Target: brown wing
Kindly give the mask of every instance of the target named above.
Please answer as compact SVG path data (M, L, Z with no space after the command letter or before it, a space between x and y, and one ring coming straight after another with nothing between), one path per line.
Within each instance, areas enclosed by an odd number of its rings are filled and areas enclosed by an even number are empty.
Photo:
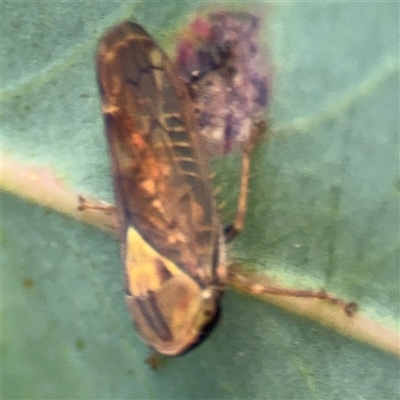
M200 147L198 131L193 110L185 87L175 76L169 59L148 34L140 26L126 21L112 29L101 40L97 57L98 78L103 104L103 110L109 144L120 227L119 235L122 244L126 239L126 231L131 224L149 244L167 259L171 259L193 276L205 276L211 279L219 259L218 250L221 232L210 184L208 162ZM123 245L121 258L125 260L125 249Z

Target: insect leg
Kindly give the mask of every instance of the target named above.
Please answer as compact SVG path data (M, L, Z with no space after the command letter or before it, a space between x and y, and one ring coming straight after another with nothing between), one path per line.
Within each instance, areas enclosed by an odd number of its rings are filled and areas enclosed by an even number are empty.
M318 291L314 290L300 290L288 288L276 287L248 281L245 276L241 275L241 274L231 270L230 273L230 283L240 290L257 296L268 295L272 295L314 299L324 300L343 309L343 310L347 316L351 317L358 311L358 306L356 302L347 302L335 296L330 294L323 290Z
M226 241L229 242L243 230L247 208L248 186L250 174L250 166L251 156L261 136L266 131L266 125L265 120L254 125L252 133L250 138L243 149L242 157L240 189L235 218L232 224L225 228L225 233Z
M102 217L96 219L99 221L103 221L98 225L110 228L116 232L118 224L117 221L116 207L112 205L88 200L84 197L82 195L78 195L78 205L77 207L78 211L94 211L102 214Z
M88 200L84 197L82 195L78 195L78 207L77 207L79 211L92 210L104 211L105 212L111 214L115 213L115 206L110 205L108 204L104 204L92 202Z
M145 360L146 364L148 364L152 370L157 370L164 366L167 360L167 358L159 353L153 351L151 355L147 358Z

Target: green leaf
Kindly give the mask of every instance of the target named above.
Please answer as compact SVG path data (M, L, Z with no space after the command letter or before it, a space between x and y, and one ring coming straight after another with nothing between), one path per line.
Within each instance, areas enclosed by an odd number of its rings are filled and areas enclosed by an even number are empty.
M251 4L263 21L262 36L274 73L269 116L271 123L270 139L260 145L254 157L249 209L245 231L233 244L231 257L292 287L326 289L360 304L361 313L384 329L399 334L399 129L398 125L399 89L398 3L291 3ZM150 353L135 333L124 304L118 242L114 237L4 192L2 196L2 390L1 398L48 399L152 398L167 399L241 398L318 399L398 399L399 357L345 337L304 318L290 314L264 302L228 290L224 300L224 315L220 326L204 344L181 358L167 360L158 371L152 371L143 361ZM238 7L232 3L174 2L28 2L2 2L2 153L29 166L46 166L76 192L112 202L111 181L94 70L94 56L98 39L107 27L132 16L171 51L175 31L190 21L198 10ZM233 155L214 162L217 179L227 204L222 216L227 223L234 216L240 157Z

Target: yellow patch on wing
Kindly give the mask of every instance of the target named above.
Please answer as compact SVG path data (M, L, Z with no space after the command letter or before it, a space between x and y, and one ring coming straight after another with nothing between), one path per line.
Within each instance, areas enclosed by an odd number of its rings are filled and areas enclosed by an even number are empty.
M150 291L157 291L169 276L175 276L183 273L175 264L158 253L154 248L150 246L134 228L130 226L127 231L126 238L126 258L125 263L129 289L130 293L135 296L143 295Z

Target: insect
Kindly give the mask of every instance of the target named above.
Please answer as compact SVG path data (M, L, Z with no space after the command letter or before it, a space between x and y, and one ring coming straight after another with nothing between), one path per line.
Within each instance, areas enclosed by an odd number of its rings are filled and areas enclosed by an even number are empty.
M187 85L195 106L195 110L204 142L210 154L218 154L231 152L240 148L249 141L254 124L262 121L268 101L269 89L270 84L268 79L269 69L261 54L259 42L259 18L246 12L234 12L220 11L196 18L182 34L183 38L177 47L176 67L181 77Z
M144 29L134 23L126 22L111 28L100 41L97 56L97 71L112 168L121 246L121 258L125 266L126 302L141 337L159 353L172 356L179 355L201 341L216 323L220 313L220 301L227 278L225 239L212 193L207 156L202 150L194 113L186 87L176 75L168 58Z
M243 147L242 174L236 217L232 225L224 230L221 225L212 191L208 156L204 150L193 105L185 83L177 74L167 56L143 28L132 22L124 22L110 29L100 41L97 54L97 72L113 176L119 239L121 244L121 259L124 266L126 303L140 335L148 345L163 355L174 356L182 354L201 342L211 331L219 319L221 299L229 277L226 244L244 227L251 153L264 127L262 121L253 124L249 139ZM282 290L257 286L248 291L290 296L323 298L335 302L339 300L322 292ZM84 199L80 196L81 208L96 208L84 205Z

